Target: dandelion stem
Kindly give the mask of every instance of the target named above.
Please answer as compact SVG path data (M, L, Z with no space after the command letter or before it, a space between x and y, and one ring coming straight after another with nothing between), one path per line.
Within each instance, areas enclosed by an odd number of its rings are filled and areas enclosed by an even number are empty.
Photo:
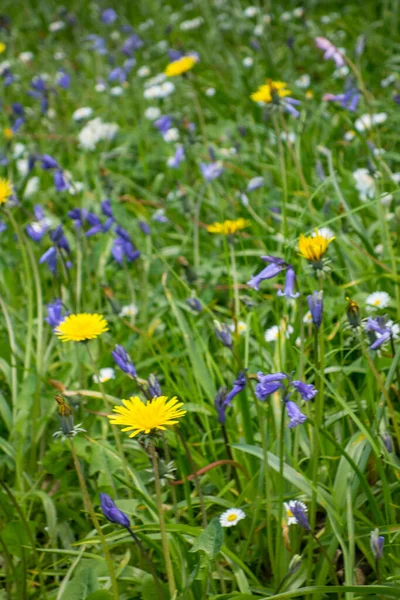
M158 459L156 450L152 442L150 442L148 447L153 469L155 484L157 509L158 509L160 532L163 552L167 575L168 584L170 596L170 600L174 600L177 592L175 582L171 559L169 550L167 534L165 524L164 513L162 504L161 489L158 465Z
M101 543L105 559L107 563L110 576L112 591L113 589L113 596L115 600L119 599L118 585L113 564L107 543L94 510L81 468L72 439L69 439L74 464L78 477L83 497L84 503L88 511Z

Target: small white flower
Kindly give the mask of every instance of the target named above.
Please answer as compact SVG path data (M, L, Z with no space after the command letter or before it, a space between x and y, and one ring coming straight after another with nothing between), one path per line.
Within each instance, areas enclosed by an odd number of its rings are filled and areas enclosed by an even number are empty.
M315 237L317 234L326 239L330 240L335 237L335 236L334 232L329 228L327 227L318 228L318 229L312 233L312 237Z
M121 310L119 314L120 317L128 316L133 317L137 315L138 313L138 309L136 305L132 303L132 304L124 306Z
M221 514L219 519L222 527L231 527L237 525L238 522L246 517L244 511L240 509L235 509L233 508L228 510Z
M111 32L110 37L113 41L118 41L121 37L121 35L119 31L115 30Z
M14 145L13 152L13 158L16 159L21 157L24 152L26 148L25 144L18 142Z
M59 31L65 28L65 23L62 21L56 21L49 24L49 31L54 32L55 32Z
M58 51L54 53L54 59L58 61L63 60L66 56L66 55L64 51Z
M382 79L380 83L381 87L385 88L387 87L396 81L396 75L393 73L389 75L386 78Z
M115 370L112 368L102 368L101 370L100 368L99 376L95 375L93 375L93 381L96 383L103 383L115 378Z
M244 16L248 18L251 18L257 15L259 11L258 7L254 6L248 6L244 11Z
M104 123L101 118L96 118L87 122L78 135L78 138L80 143L80 147L87 150L93 150L98 142L105 139L109 140L116 136L118 129L118 125L114 123Z
M281 13L280 19L285 22L289 21L292 17L292 13L289 11L285 11Z
M0 63L0 74L1 76L4 72L5 71L11 67L11 62L7 60Z
M375 309L381 309L385 308L390 304L391 298L389 294L385 292L376 291L368 296L366 299L367 311L371 312Z
M392 181L396 183L396 184L400 184L400 172L395 172L397 173L393 173L391 177Z
M382 205L387 206L389 206L391 203L393 199L393 198L392 194L387 193L383 193L380 198Z
M157 107L148 107L145 111L144 115L146 119L153 121L159 118L161 114L161 110Z
M384 249L383 244L378 244L374 249L375 254L379 255L383 255Z
M28 198L32 196L38 191L39 187L39 181L40 181L38 176L34 176L29 179L26 184L23 196L24 198Z
M56 112L54 108L50 108L47 112L47 116L49 119L53 119L57 116Z
M213 87L206 89L205 95L208 97L212 97L214 96L216 92L215 88L211 88Z
M243 59L242 63L244 67L248 68L252 67L254 62L252 57L248 56Z
M105 83L101 81L100 81L96 84L95 89L95 91L100 93L105 91L107 88Z
M266 24L269 25L270 24L272 19L271 15L267 14L266 13L263 17L263 21L265 25Z
M148 77L150 74L150 68L147 66L143 66L139 68L137 72L138 77L143 78Z
M175 142L179 140L179 131L178 129L173 127L173 128L168 129L166 133L163 136L164 141L169 142Z
M309 311L304 315L303 319L303 323L307 324L311 324L313 322L312 319L312 315L310 311Z
M293 132L291 132L287 133L286 131L282 131L280 136L282 140L282 141L286 142L288 141L293 144L295 143L296 139L296 134Z
M356 134L354 130L350 130L346 132L344 136L344 140L349 142L353 140L354 139Z
M18 58L22 61L20 62L26 63L30 62L34 58L34 54L33 53L29 51L25 51L25 52L20 53Z
M247 330L247 326L246 322L242 321L238 321L237 324L237 329L234 322L229 324L229 328L232 333L234 333L237 331L240 335L244 334Z
M84 187L84 186L83 182L75 181L71 179L69 183L68 193L73 196L83 191Z
M187 31L196 29L200 27L203 24L204 20L202 17L197 17L190 20L183 21L180 25L180 29L183 31Z
M290 506L291 502L287 503L285 501L284 506L286 512L287 522L288 526L299 523L298 522L296 518L295 518L291 510ZM307 507L303 502L297 501L298 504L303 508L304 512L308 513L308 509Z
M120 86L113 86L110 90L110 94L113 96L117 97L121 96L124 92L124 89Z
M276 325L275 325L265 331L264 337L265 341L270 342L276 341L279 339L280 331L280 327ZM287 339L294 332L292 325L288 325L285 334Z
M308 74L304 74L298 78L295 82L295 83L299 88L306 89L310 86L311 80L310 76Z
M333 77L336 78L345 78L349 73L349 68L347 65L343 65L335 70L333 73ZM340 50L343 54L342 49L340 49Z
M301 7L297 7L299 8L294 9L292 15L297 18L301 18L302 17L304 13L304 9Z
M355 127L357 131L362 132L369 130L373 126L371 125L380 124L386 121L387 117L387 113L377 113L373 115L365 114L358 118L355 122Z
M147 80L144 84L146 88L154 86L159 85L162 83L166 80L166 75L163 73L161 73Z
M28 159L21 158L16 161L16 165L18 172L21 177L25 177L29 172L29 163Z
M77 109L76 109L73 114L72 116L73 120L78 121L86 119L91 117L93 113L93 109L89 107L81 107Z
M253 33L255 36L260 37L262 36L264 32L264 28L263 24L259 24L254 28Z
M369 198L373 198L375 193L375 181L366 168L360 168L353 172L353 177L356 182L356 188L358 191L360 200L365 201Z

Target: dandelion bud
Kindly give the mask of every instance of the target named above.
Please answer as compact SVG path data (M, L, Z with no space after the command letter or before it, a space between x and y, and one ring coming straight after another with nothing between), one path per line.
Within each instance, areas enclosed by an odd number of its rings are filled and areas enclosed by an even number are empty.
M359 307L357 303L349 298L345 298L348 302L348 304L346 310L347 318L349 323L351 327L355 328L359 327L361 323Z

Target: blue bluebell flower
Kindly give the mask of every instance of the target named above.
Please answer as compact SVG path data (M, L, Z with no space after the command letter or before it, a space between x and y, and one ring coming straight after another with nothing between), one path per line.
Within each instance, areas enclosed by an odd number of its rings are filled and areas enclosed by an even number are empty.
M22 104L18 102L14 102L11 106L14 114L19 117L24 117L25 112Z
M47 154L42 154L41 157L41 168L45 170L58 169L60 168L58 162L51 156Z
M68 253L70 252L70 249L69 244L65 236L64 231L62 225L59 225L55 230L51 232L50 237L56 246Z
M216 336L223 344L225 346L229 348L232 348L233 344L232 336L229 328L226 324L222 324L215 320L214 322L215 326L214 331Z
M203 309L201 302L195 297L191 296L185 300L187 304L193 311L197 312L201 312Z
M39 205L35 205L34 212L36 220L26 226L26 231L29 236L33 241L38 242L43 238L49 227L49 223L44 214L43 208Z
M3 82L5 87L9 87L16 79L9 68L6 68L2 70L0 74L3 79Z
M338 102L341 106L343 108L351 112L355 112L357 108L361 95L360 91L356 88L349 79L346 84L344 93L338 94L336 95L328 93L323 96L323 101L329 101Z
M221 387L218 391L215 397L214 401L214 405L217 411L218 415L218 419L219 423L224 424L226 421L226 415L227 403L226 405L225 400L227 393L227 387Z
M103 225L102 232L106 232L110 230L115 221L115 220L111 206L111 202L110 199L107 199L101 202L101 206L102 212L107 218L106 222Z
M167 166L171 168L177 169L185 158L184 147L180 145L176 148L175 154L167 160Z
M143 46L143 42L140 37L136 34L133 33L132 35L125 40L121 48L121 52L126 55L128 56L132 56L135 50L136 50Z
M131 359L125 349L122 345L116 345L112 353L113 358L118 367L123 371L135 379L137 377L137 373Z
M214 162L208 163L200 162L200 169L203 176L206 181L209 182L220 177L223 172L223 165L218 162Z
M248 285L259 292L259 286L262 281L273 278L284 270L290 266L281 258L270 256L262 256L261 259L265 262L269 263L267 267L262 270L261 272L251 278L251 280L247 282L247 286Z
M70 186L62 170L61 169L57 169L54 173L54 183L57 191L59 191L59 192L68 190Z
M392 453L394 449L393 446L393 442L391 437L388 432L384 432L382 435L382 439L386 449L389 453Z
M157 128L159 132L163 135L172 127L172 120L170 116L168 115L163 115L155 121L154 120L153 125Z
M380 560L383 556L384 541L384 537L378 534L380 530L376 529L371 533L370 540L370 544L371 550L375 560Z
M61 299L55 299L54 301L46 305L47 312L47 316L45 319L48 324L53 328L57 327L65 318L68 314L63 315L63 305Z
M394 338L396 331L397 333L398 326L393 324L386 316L378 316L374 318L369 317L365 325L365 329L369 336L371 342L370 349L375 350L379 349L384 344Z
M103 225L101 222L100 218L96 215L94 213L88 212L86 216L86 220L91 226L89 230L85 232L85 237L90 237L99 233L103 231Z
M69 74L64 71L60 70L58 73L56 82L59 87L63 89L69 89L70 85L70 81L71 79Z
M234 397L240 393L246 386L247 382L246 377L244 371L240 372L237 378L234 382L232 388L226 396L225 401L225 403L229 406L231 406L232 401Z
M94 51L98 54L100 55L104 55L108 52L106 43L105 39L100 36L100 35L95 34L91 34L86 37L87 41L91 42L91 47L90 49Z
M101 20L103 24L109 25L113 23L119 17L113 8L108 8L103 11L101 15Z
M289 298L296 298L300 295L299 292L294 292L295 288L296 278L295 272L292 266L290 264L286 271L286 276L284 290L278 290L277 295L282 296Z
M7 224L2 220L0 220L0 234L7 230Z
M311 531L311 526L310 526L306 512L306 507L302 502L296 501L290 501L288 504L290 511L297 522L300 526L309 531Z
M295 402L289 400L289 401L285 402L285 406L288 415L290 419L288 426L290 429L301 424L308 418L303 414Z
M55 247L51 246L41 257L38 262L41 264L47 263L50 270L53 274L56 272L57 268L57 251Z
M282 102L283 105L285 110L290 114L296 118L300 117L300 112L294 107L301 104L301 102L300 101L289 97L285 97Z
M322 292L313 291L313 294L307 297L308 306L311 313L313 323L317 329L321 326L323 315L323 307Z
M150 235L150 232L151 234L150 228L146 221L140 220L138 222L139 227L144 234L146 235Z
M148 379L148 389L149 393L152 398L157 397L162 395L162 391L161 386L158 380L154 374L151 374Z
M104 515L110 522L121 525L121 526L126 528L130 528L130 521L127 515L119 509L116 506L113 500L106 494L100 492L100 503L101 509Z
M115 229L115 233L117 234L117 238L114 240L113 245L111 249L111 253L114 259L120 264L122 264L125 257L129 262L135 261L140 255L140 251L136 249L131 241L130 237L127 231L118 225Z
M259 176L253 178L248 182L247 187L247 192L251 192L263 186L265 182L264 177Z
M264 402L268 396L274 393L280 389L285 389L285 387L281 382L288 378L288 374L282 372L266 375L265 376L262 372L258 372L257 375L258 382L255 388L255 393L258 399Z
M302 396L303 400L308 401L315 397L317 393L317 391L313 384L307 384L298 380L295 380L291 382L291 384L300 394Z

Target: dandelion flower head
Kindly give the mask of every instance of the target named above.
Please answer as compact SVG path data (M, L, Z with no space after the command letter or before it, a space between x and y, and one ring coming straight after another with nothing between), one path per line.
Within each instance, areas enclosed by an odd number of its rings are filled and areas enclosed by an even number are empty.
M3 204L11 197L13 193L13 189L11 181L7 179L1 178L0 179L0 205Z
M164 431L167 427L178 423L179 419L186 414L186 411L181 409L184 403L180 403L176 397L170 399L166 396L156 396L150 401L143 402L137 395L126 400L122 400L123 406L115 406L113 410L115 414L107 415L113 425L124 425L123 432L131 432L129 437L134 437L140 433L150 434L156 430Z
M287 89L287 84L281 81L277 81L267 80L267 83L259 87L257 91L251 95L251 99L256 102L260 102L269 103L273 102L274 97L277 98L283 98L290 95L291 91Z
M197 62L197 58L193 56L184 56L179 59L168 64L165 70L165 75L168 77L178 76L192 69Z
M227 235L231 235L245 228L250 226L251 222L243 218L240 218L236 220L227 220L222 223L216 222L208 226L207 228L207 232Z
M100 335L108 330L108 325L104 317L98 314L82 313L78 314L73 314L68 316L56 327L55 332L58 337L64 342L70 341L79 342L85 341L97 338Z
M319 262L324 256L330 243L335 239L334 237L328 238L317 232L316 231L315 235L307 237L303 234L301 234L298 244L299 254L311 262Z

